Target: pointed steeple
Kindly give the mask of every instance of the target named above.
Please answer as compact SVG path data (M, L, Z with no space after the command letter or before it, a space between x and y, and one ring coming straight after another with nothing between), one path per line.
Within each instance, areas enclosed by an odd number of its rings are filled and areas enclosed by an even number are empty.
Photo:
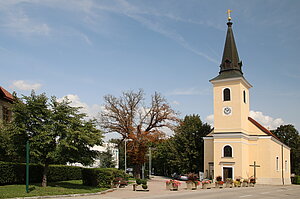
M221 62L219 75L213 79L212 80L224 79L229 78L237 77L241 77L243 76L242 69L242 61L239 60L238 52L237 49L234 38L232 27L231 17L229 15L227 24L228 26L225 44L223 53L222 62Z

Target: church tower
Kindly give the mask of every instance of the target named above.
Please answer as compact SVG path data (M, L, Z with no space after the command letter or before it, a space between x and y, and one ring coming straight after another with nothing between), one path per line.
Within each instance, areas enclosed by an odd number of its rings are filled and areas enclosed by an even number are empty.
M209 81L213 84L214 116L214 129L204 138L204 172L205 178L214 179L220 176L224 181L229 178L233 179L241 178L245 179L254 178L258 184L290 184L290 148L284 144L271 132L249 116L250 104L249 91L252 86L245 78L242 69L242 62L239 58L231 24L230 10L228 10L227 32L219 74L214 78Z
M249 112L249 89L252 87L243 76L242 67L242 62L239 58L237 49L234 38L232 27L232 22L229 20L227 24L228 28L227 33L219 75L209 81L213 84L214 102L214 121L215 133L222 132L245 132L247 128Z

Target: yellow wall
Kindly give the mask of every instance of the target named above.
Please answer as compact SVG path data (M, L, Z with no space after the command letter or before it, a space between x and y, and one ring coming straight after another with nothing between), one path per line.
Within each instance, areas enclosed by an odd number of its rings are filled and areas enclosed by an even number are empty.
M282 169L283 169L284 181L285 184L290 184L290 167L289 148L288 148L280 143L270 136L246 137L247 136L226 138L226 135L223 136L215 136L209 139L205 139L204 143L205 149L204 171L208 170L208 164L213 158L214 166L214 177L223 175L223 166L232 167L234 178L240 177L247 179L254 175L254 168L249 166L256 162L260 167L256 169L257 184L282 184ZM222 152L224 146L229 145L233 148L233 157L223 157ZM276 158L278 155L278 171L276 168ZM282 166L282 148L283 150L283 167ZM285 164L285 160L287 160L287 170Z
M233 178L241 177L247 179L254 175L254 168L250 166L255 162L261 166L256 169L257 184L282 184L282 177L284 180L285 184L290 184L290 149L274 138L262 131L256 126L248 120L250 103L249 94L249 90L252 86L242 77L236 78L211 81L214 87L214 131L209 134L207 138L204 139L204 171L208 170L208 162L214 162L214 178L217 176L223 176L223 166L229 167L233 168ZM223 146L230 145L233 150L233 157L222 157ZM223 89L229 88L231 92L231 101L223 101ZM222 112L224 107L231 107L233 112L229 115L226 115ZM243 95L243 91L246 91L246 103L244 103ZM278 170L276 167L276 157L278 157ZM287 170L285 163L287 159ZM283 158L282 155L282 149L283 151Z
M247 124L249 113L249 89L251 86L242 78L237 79L233 79L225 81L213 81L214 89L214 123L215 133L222 132L246 132L248 128L248 122ZM223 91L225 88L229 88L231 92L231 101L223 101ZM232 114L226 116L223 112L224 107L232 107ZM246 103L244 103L243 96L243 91L247 92L246 93Z

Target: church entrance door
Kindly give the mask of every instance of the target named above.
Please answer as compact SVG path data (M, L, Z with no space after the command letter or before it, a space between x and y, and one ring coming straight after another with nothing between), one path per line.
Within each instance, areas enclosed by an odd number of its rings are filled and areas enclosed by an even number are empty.
M224 182L227 178L229 178L233 179L233 176L232 167L223 167L223 178Z

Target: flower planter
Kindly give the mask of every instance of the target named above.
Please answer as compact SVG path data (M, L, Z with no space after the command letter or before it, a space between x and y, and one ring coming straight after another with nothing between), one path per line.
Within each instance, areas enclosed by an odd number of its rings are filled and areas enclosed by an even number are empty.
M208 184L204 183L206 184L203 183L202 185L202 189L211 189L213 186L213 184L207 183Z
M241 183L239 182L235 182L234 185L234 187L241 187Z
M233 183L226 183L225 186L225 188L232 188L234 186Z
M242 182L242 187L248 187L248 182Z
M189 190L196 190L197 188L197 186L195 182L193 182L189 181L191 182L186 182L187 188Z
M166 183L166 189L169 190L171 189L172 185L170 183Z
M173 184L170 186L170 191L178 191L178 186Z
M223 184L221 184L217 182L215 184L216 189L217 188L223 188Z

